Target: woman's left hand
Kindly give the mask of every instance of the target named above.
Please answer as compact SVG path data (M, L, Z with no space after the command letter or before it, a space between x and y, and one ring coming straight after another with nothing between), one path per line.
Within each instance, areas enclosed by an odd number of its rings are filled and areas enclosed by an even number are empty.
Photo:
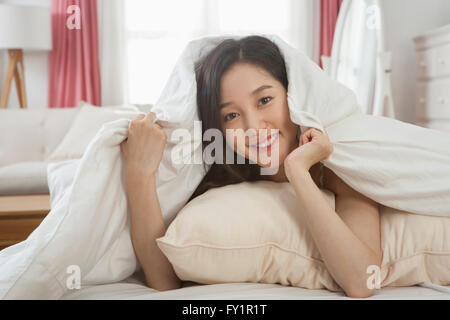
M292 175L292 173L300 171L308 171L312 166L318 162L328 158L333 151L333 146L330 141L326 132L322 133L319 129L311 128L301 134L300 139L299 147L295 149L288 155L284 161L285 172L289 180Z

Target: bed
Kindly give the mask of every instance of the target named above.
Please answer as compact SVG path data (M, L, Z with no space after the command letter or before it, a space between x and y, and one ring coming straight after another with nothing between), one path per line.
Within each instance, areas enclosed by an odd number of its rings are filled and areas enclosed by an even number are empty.
M138 113L129 111L126 117L105 123L89 143L81 159L71 159L49 163L47 170L52 210L43 222L25 241L0 252L0 298L11 299L250 299L350 299L343 294L324 290L299 289L307 286L287 287L239 278L224 281L213 275L211 282L200 281L191 277L179 278L203 283L229 283L208 285L191 284L178 290L159 292L149 289L134 275L137 263L130 235L123 159L119 145L127 137L130 120ZM386 207L412 212L420 232L416 233L405 223L398 232L391 232L396 244L386 257L414 257L412 262L401 260L400 277L387 278L391 282L410 275L420 277L420 281L408 279L406 286L427 281L448 285L450 252L447 229L436 225L441 237L437 237L434 230L417 223L420 216L449 219L450 182L450 136L443 132L416 126L393 119L362 114L354 95L350 90L332 81L308 58L275 36L270 36L286 54L287 63L292 69L305 71L290 73L289 107L292 121L303 128L313 127L322 131L326 129L335 147L333 156L322 162L354 189ZM172 221L180 212L205 174L203 163L192 163L191 159L202 159L202 151L195 136L197 114L193 57L200 57L206 47L214 46L221 37L212 37L192 41L180 59L161 97L152 109L166 130L166 135L174 139L166 149L163 164L156 177L158 198L166 225L173 225ZM387 298L406 298L411 299L436 298L449 299L447 286L447 292L417 286L398 288L384 286L372 299ZM82 272L82 289L74 291L66 287L69 267L76 265ZM295 269L307 274L318 274L310 254L305 254L300 262L308 263L309 269ZM417 254L417 248L427 252L433 248L433 272L427 272L428 260ZM171 161L172 153L187 145L191 147L185 158L180 162ZM241 268L222 254L222 258L238 272ZM187 135L187 142L175 138L180 129ZM408 236L412 245L405 248L403 236ZM431 232L431 237L417 237L423 231ZM391 264L386 264L385 273L391 275ZM254 260L247 258L249 268L255 266ZM67 150L73 150L75 143L67 143ZM285 229L275 238L283 240ZM423 239L427 239L434 244L427 247ZM295 248L309 249L313 247L300 245ZM273 272L274 275L298 274ZM213 272L219 273L219 268L209 268ZM178 255L193 260L191 255ZM278 281L264 281L268 283L283 283Z
M333 292L325 289L313 290L274 284L252 283L229 283L206 285L184 281L181 289L162 291L158 291L145 286L142 272L137 272L123 281L111 284L88 286L77 289L71 290L62 297L63 300L126 300L130 299L137 300L159 300L163 299L172 300L274 300L349 300L356 299L347 297L343 292ZM397 300L419 299L424 300L450 300L450 286L437 286L433 288L419 286L405 287L384 287L377 290L376 294L366 299Z

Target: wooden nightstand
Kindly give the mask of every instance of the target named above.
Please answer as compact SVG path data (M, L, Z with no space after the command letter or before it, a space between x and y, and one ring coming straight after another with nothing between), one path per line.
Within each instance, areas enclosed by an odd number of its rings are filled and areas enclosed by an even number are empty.
M50 194L44 194L42 195L24 195L0 196L0 250L22 241L26 239L36 227L38 227L50 210Z

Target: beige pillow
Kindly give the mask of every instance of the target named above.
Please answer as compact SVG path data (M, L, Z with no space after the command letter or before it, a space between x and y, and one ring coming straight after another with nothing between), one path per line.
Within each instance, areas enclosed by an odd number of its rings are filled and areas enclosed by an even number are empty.
M324 264L299 210L295 193L289 183L279 183L264 181L248 182L212 189L188 203L179 213L169 226L165 235L157 240L158 246L171 262L178 277L183 280L207 284L234 282L249 282L276 283L312 289L326 288L333 291L343 291L327 271ZM427 281L442 285L450 285L450 218L418 215L381 206L380 223L381 221L383 257L381 272L381 286L408 286ZM328 190L320 189L330 205L334 208L334 194Z

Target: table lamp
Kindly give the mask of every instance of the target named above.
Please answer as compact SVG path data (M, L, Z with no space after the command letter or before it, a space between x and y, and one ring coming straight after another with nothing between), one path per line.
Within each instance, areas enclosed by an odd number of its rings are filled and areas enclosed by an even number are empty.
M6 79L3 86L0 103L0 109L6 108L11 86L12 78L14 78L18 96L21 108L26 108L27 104L25 86L25 79L23 57L23 50L44 50L48 51L52 49L51 34L51 16L49 7L5 4L0 4L0 49L7 49L9 54L9 62L6 75Z

